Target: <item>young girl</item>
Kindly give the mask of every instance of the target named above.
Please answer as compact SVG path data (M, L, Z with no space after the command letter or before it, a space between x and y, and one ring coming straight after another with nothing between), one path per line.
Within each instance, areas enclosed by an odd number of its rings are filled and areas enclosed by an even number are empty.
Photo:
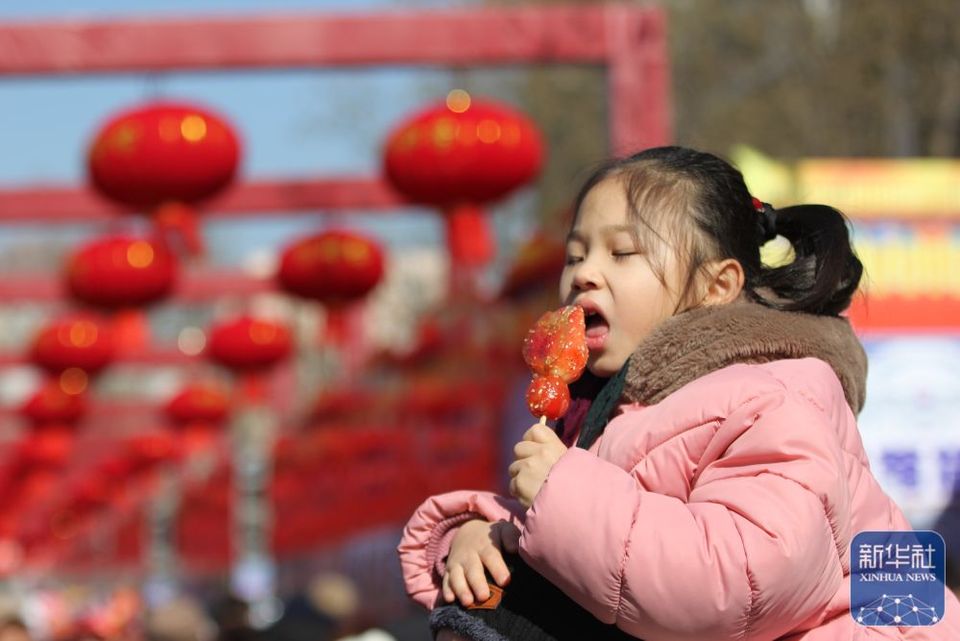
M851 250L845 218L833 208L814 204L775 210L752 199L738 170L713 155L676 147L650 149L602 167L586 183L578 198L560 288L561 303L581 305L587 313L588 373L576 384L586 399L572 406L559 433L535 424L514 449L509 498L465 490L431 498L418 509L406 527L399 549L407 589L414 599L432 610L431 624L443 639L587 639L639 637L648 641L919 639L960 641L960 607L950 593L944 618L934 627L862 627L850 615L850 546L853 536L864 530L910 530L910 524L873 478L854 420L864 401L866 354L842 316L861 278L862 266ZM758 248L779 234L791 242L795 258L785 267L762 266Z

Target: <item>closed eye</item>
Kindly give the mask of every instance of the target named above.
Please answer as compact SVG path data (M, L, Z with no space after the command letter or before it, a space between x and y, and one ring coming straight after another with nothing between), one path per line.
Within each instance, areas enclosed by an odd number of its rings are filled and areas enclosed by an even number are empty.
M565 259L565 264L570 265L581 262L584 258L580 256L567 255Z
M640 253L636 251L631 251L627 252L617 252L611 253L615 261L622 261L626 259L631 256L637 255Z

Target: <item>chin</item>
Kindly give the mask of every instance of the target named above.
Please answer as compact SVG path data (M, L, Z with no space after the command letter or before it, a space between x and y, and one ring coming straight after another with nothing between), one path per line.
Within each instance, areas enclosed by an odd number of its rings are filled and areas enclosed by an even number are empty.
M617 373L626 361L624 360L618 363L612 362L603 355L596 357L591 356L588 361L587 368L593 375L603 378L611 377Z

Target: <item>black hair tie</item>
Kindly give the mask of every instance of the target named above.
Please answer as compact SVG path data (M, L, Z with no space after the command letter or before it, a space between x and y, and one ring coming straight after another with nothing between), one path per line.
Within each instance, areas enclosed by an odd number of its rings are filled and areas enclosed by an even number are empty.
M759 215L759 244L762 245L772 240L778 235L777 230L777 211L770 203L765 203L756 198L752 198L754 208Z

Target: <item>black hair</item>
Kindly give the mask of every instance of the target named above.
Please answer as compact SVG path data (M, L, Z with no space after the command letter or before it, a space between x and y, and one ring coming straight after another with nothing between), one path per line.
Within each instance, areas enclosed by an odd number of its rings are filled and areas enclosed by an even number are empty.
M859 284L863 269L851 246L847 219L840 211L825 205L798 205L764 212L758 209L739 171L726 161L712 154L682 147L668 146L647 149L628 157L611 160L597 168L581 188L575 203L576 214L590 190L609 177L622 180L633 219L647 231L663 239L663 233L669 233L675 244L687 252L688 268L685 296L695 280L697 272L707 261L733 258L741 264L745 277L744 292L754 301L774 309L837 316L847 308ZM773 232L790 242L795 256L791 263L778 266L768 266L761 263L760 248ZM637 241L643 243L644 236L638 232ZM692 220L694 225L682 224Z

